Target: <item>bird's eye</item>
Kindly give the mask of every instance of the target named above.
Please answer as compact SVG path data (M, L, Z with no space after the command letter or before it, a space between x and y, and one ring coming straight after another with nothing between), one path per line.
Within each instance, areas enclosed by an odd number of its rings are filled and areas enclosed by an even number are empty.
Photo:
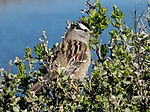
M86 32L89 30L85 29L83 30Z

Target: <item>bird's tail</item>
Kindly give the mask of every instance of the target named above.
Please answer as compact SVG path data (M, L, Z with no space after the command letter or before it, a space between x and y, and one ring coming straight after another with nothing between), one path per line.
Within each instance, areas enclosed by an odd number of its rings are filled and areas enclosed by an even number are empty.
M34 91L36 94L42 89L43 85L44 84L40 84L38 81L37 83L33 85L33 86L30 90L30 91Z
M37 95L39 93L44 86L44 83L45 83L51 80L55 75L53 74L49 74L48 72L48 74L44 76L43 80L46 82L43 83L38 83L40 82L35 83L31 89L30 90L30 91L34 91Z

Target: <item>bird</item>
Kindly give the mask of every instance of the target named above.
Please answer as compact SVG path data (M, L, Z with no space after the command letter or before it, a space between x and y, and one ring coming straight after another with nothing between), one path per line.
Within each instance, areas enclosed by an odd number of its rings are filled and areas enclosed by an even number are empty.
M89 41L91 35L90 34L91 31L89 29L86 25L81 22L78 21L76 24L72 25L69 26L68 30L65 35L65 38L63 38L63 41L54 49L52 54L50 57L49 61L51 61L50 70L50 72L43 77L43 80L47 81L47 82L58 75L58 69L61 69L68 77L72 79L83 80L87 74L91 61L91 55L88 41ZM36 92L34 93L38 93L41 90L44 85L38 82L33 85L33 87L29 90Z

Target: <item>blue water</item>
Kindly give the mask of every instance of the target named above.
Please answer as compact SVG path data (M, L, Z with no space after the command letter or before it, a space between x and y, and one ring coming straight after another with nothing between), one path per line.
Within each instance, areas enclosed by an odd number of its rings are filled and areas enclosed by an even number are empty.
M66 31L65 26L66 28L66 20L70 20L71 21L76 20L83 15L80 12L81 9L84 8L84 4L86 0L14 0L10 0L10 2L6 2L4 3L0 1L0 68L2 67L6 69L7 69L9 59L13 60L17 56L23 59L24 53L24 48L29 47L33 48L39 41L39 39L41 36L42 31L45 30L47 33L49 44L51 46L55 43L61 41L61 37L64 33ZM109 9L108 16L110 16L112 9L112 5L117 5L126 15L125 19L126 23L130 26L133 26L132 18L131 15L130 10L134 10L135 6L136 0L105 0L101 0L101 2L103 6L108 8ZM138 13L141 13L143 9L147 9L147 0L137 0L139 1L137 6L138 10ZM103 42L108 43L109 39L108 31L111 29L109 29L105 32L106 34L102 36ZM17 70L13 69L12 71L13 73Z

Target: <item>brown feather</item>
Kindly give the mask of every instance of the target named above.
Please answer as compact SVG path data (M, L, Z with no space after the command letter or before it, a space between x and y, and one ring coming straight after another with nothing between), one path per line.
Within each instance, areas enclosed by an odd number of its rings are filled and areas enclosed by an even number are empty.
M57 74L58 67L63 68L65 68L64 73L65 71L66 75L71 76L74 78L79 79L83 79L85 76L88 70L88 68L90 64L91 58L90 51L88 45L88 41L90 37L90 35L86 32L82 30L79 30L75 28L74 29L70 29L67 33L65 38L62 43L59 44L54 51L52 56L49 57L49 61L52 62L50 66L51 66L51 72L44 76L43 81L44 79L47 83L48 82L54 78L58 73ZM31 89L31 91L35 91L35 93L38 93L44 85L44 84L37 82L36 85L35 83Z

